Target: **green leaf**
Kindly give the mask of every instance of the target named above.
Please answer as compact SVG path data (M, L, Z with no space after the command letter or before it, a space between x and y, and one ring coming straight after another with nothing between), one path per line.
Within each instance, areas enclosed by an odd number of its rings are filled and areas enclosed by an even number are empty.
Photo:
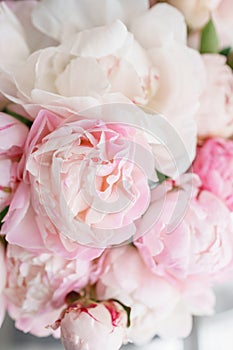
M204 54L205 53L217 53L218 51L218 39L215 27L213 22L211 18L209 21L202 30L201 36L200 53Z
M31 121L20 115L14 112L9 110L6 108L2 111L5 113L10 115L24 124L30 128L32 125L32 121Z
M159 183L161 183L166 180L170 178L166 175L162 173L157 170L156 171L159 181Z
M5 207L1 213L0 211L0 229L1 227L3 223L4 222L2 222L8 211L9 207L10 206L6 207Z
M227 57L227 62L226 62L228 66L232 69L233 69L233 51L231 51Z
M82 298L81 294L74 291L72 291L66 296L65 300L68 305L73 303L77 301L81 298Z
M8 243L7 242L4 235L0 235L0 245L1 243L4 247L5 248L6 248Z
M125 310L127 314L127 326L129 329L131 321L130 318L131 311L131 307L124 305L123 307Z
M229 46L230 47L225 47L225 48L219 51L219 54L227 57L230 53L232 48Z

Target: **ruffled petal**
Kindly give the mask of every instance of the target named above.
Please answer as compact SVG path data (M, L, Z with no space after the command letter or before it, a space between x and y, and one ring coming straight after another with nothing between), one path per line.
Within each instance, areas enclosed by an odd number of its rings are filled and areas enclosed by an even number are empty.
M118 20L108 25L85 30L75 35L69 40L68 40L60 46L64 52L68 52L73 55L87 57L93 57L98 58L109 55L114 53L123 46L128 36L127 28L125 26L121 21Z
M147 49L155 47L160 47L174 40L179 43L185 44L187 35L186 30L186 26L184 18L182 14L178 10L171 6L167 4L158 4L150 9L150 10L143 14L139 17L134 19L130 27L132 32L141 45Z
M149 6L148 0L98 0L94 1L90 0L82 0L78 1L74 0L69 0L65 4L63 0L44 0L39 2L33 13L33 24L42 32L50 35L53 38L62 42L77 32L94 26L104 25L112 22L117 19L119 19L126 23L132 18L146 11Z
M0 60L0 65L8 65L15 62L25 59L29 54L29 50L24 36L24 32L23 28L17 18L4 2L1 2L0 7L0 53L1 51Z

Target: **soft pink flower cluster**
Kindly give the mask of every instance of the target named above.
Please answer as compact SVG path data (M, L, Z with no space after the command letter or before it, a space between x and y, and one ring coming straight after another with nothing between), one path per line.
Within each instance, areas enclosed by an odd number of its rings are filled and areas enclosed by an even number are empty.
M188 336L192 327L192 316L213 315L215 305L214 284L233 274L233 140L233 75L229 63L230 57L219 52L201 54L187 45L187 20L191 33L200 32L212 15L220 41L220 49L230 45L228 24L229 4L226 0L204 1L165 1L129 0L96 1L70 0L65 4L62 0L0 1L0 45L2 52L0 59L0 253L0 325L6 311L20 330L41 337L51 335L60 338L66 350L93 350L106 349L117 350L126 343L144 344L157 335L163 338Z

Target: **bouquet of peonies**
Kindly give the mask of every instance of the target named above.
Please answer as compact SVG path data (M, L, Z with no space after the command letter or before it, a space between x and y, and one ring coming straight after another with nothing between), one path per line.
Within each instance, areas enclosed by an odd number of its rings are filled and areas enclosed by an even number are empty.
M193 315L210 315L214 312L215 298L213 286L233 276L233 142L230 138L233 134L233 2L229 0L178 0L162 1L134 0L25 0L27 1L0 1L0 170L0 215L1 225L0 248L0 325L6 311L15 322L16 328L40 337L52 335L60 338L66 350L116 350L128 342L143 344L155 337L186 337L191 332Z

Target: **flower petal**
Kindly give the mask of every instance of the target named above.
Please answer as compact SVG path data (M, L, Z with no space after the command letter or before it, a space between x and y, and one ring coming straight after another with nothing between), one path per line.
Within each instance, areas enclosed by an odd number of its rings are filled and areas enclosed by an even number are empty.
M178 10L171 6L166 4L157 4L144 14L139 17L134 19L130 27L135 37L143 47L148 48L165 46L163 44L173 40L177 42L184 44L186 43L186 25L184 19L182 15Z
M64 0L44 0L39 2L33 13L33 24L42 32L50 35L51 37L60 41L64 41L65 39L69 38L75 33L81 30L96 26L104 25L112 22L116 19L120 19L124 22L128 22L128 20L145 11L149 7L148 0L98 0L94 1L90 0L82 0L78 1L74 0L70 0L64 5Z

